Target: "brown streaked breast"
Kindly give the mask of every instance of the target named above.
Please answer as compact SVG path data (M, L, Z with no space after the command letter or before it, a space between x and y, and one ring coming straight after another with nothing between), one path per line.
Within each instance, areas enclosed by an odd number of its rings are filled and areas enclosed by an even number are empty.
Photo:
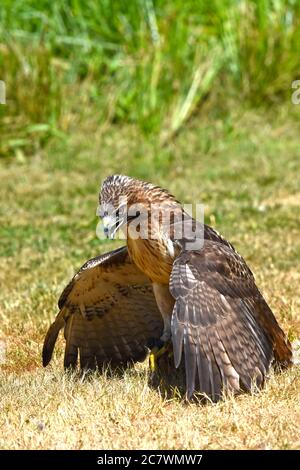
M152 282L163 284L169 284L169 280L173 263L173 259L168 253L166 245L160 240L149 240L141 239L133 240L128 237L127 242L128 250L131 258L138 268L148 276Z

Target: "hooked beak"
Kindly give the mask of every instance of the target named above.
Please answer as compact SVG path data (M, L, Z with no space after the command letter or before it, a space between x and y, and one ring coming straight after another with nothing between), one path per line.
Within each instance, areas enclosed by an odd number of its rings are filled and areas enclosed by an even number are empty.
M126 217L124 216L123 218L116 215L112 215L114 216L105 216L102 218L104 234L107 238L112 239L115 237L116 233L126 222Z

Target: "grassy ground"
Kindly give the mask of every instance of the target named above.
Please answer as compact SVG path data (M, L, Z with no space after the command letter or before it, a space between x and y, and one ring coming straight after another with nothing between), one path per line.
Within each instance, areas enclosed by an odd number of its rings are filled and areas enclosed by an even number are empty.
M58 295L74 271L88 258L113 248L114 244L101 242L95 237L97 194L102 179L109 173L119 172L144 178L167 187L183 202L200 201L206 203L206 220L232 241L254 270L258 282L282 326L293 340L300 334L299 296L300 266L300 237L299 216L300 194L299 106L276 106L269 111L239 111L221 119L214 117L191 120L174 142L162 147L153 139L143 137L136 127L129 125L102 126L97 133L87 121L66 141L52 140L30 158L13 158L2 161L0 169L0 237L1 243L0 338L7 351L0 367L0 447L5 449L34 448L92 448L127 449L138 448L267 449L272 448L291 449L300 448L300 373L297 367L278 376L272 375L265 389L255 396L246 395L215 405L186 405L176 398L166 401L147 385L147 364L140 365L120 378L96 375L86 380L67 375L62 370L63 339L60 343L53 363L46 370L41 367L41 348L44 335L55 314Z
M255 396L245 396L208 406L185 405L177 399L166 401L147 386L147 364L141 364L122 378L98 376L83 380L64 374L62 367L63 339L50 367L42 370L40 357L43 337L55 314L58 295L75 270L87 259L116 246L101 242L95 236L97 195L102 178L115 172L136 176L166 187L184 202L205 202L206 220L237 246L256 274L257 280L282 326L293 340L300 336L299 298L300 246L299 208L300 204L300 106L291 105L292 82L299 77L300 3L293 0L216 0L206 1L122 0L2 0L0 10L0 79L6 82L7 101L0 111L0 448L300 448L300 426L299 371L297 367L279 376L271 376L265 390Z

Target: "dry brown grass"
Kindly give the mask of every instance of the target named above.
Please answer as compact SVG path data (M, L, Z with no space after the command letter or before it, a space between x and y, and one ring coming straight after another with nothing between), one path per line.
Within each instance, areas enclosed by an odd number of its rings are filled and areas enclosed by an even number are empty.
M299 424L300 420L299 393L299 370L295 369L276 378L272 377L265 390L254 396L241 396L237 399L227 399L222 403L215 405L199 406L195 404L187 405L176 399L168 401L163 400L158 393L148 387L146 370L136 370L127 372L123 378L108 378L102 375L80 380L61 372L61 361L57 361L49 370L36 369L32 371L25 371L21 374L2 374L1 381L2 406L3 410L1 414L1 448L18 449L22 448L33 449L176 449L294 449L300 447Z
M97 375L83 379L62 372L62 352L64 343L61 338L54 363L45 370L41 367L40 353L44 334L54 313L54 306L61 283L56 280L56 263L63 258L63 253L54 249L48 251L41 264L33 272L28 269L17 283L14 263L8 263L2 270L2 275L5 279L5 291L10 294L6 297L5 310L1 308L2 334L7 350L6 362L1 366L0 379L1 409L0 416L0 447L7 449L80 449L84 448L113 449L220 449L295 449L300 447L300 398L299 394L300 372L298 367L279 375L272 375L265 389L254 396L243 395L236 399L228 398L222 403L215 405L199 406L195 404L187 405L176 398L167 401L147 385L147 363L126 372L123 378ZM257 266L259 281L282 325L294 337L299 331L299 299L297 295L300 275L292 270L283 273L274 268L270 271L270 266ZM19 253L18 264L24 267L29 262L28 251ZM45 271L52 280L51 285L38 286L37 279L43 284ZM259 241L257 237L250 242L256 245ZM69 270L60 268L62 272Z

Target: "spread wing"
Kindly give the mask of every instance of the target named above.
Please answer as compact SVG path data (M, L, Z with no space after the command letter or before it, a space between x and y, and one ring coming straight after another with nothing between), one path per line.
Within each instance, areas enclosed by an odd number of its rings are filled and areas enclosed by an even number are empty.
M77 273L62 293L58 304L60 311L54 323L50 327L45 338L42 355L44 367L50 362L57 337L60 329L64 328L64 334L66 341L64 363L65 367L76 366L79 351L81 368L95 369L96 364L100 367L108 363L113 366L124 365L129 362L145 360L147 352L146 345L149 338L159 338L163 328L162 318L157 306L149 279L130 261L126 246L90 260Z
M187 392L190 397L196 389L209 396L216 401L224 389L235 391L242 389L250 390L252 383L262 386L273 357L285 365L291 364L291 349L273 314L255 284L254 277L243 259L228 245L210 240L205 240L203 248L198 251L183 251L175 261L170 281L170 290L175 299L174 309L172 315L172 332L175 366L178 367L184 352Z

